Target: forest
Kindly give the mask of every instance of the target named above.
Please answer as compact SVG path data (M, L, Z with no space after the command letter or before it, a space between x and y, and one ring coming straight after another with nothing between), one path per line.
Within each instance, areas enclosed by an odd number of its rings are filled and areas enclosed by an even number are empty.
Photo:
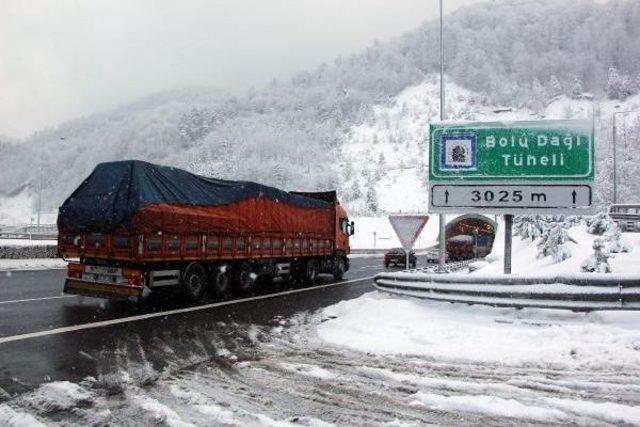
M341 183L347 163L341 151L353 128L375 120L375 108L392 104L396 94L431 78L438 70L438 22L429 21L393 40L375 42L366 50L301 73L286 81L273 80L269 85L234 94L219 88L192 88L155 94L113 110L68 121L52 129L44 129L21 141L0 137L0 195L6 200L23 190L35 194L39 186L41 166L45 209L52 212L100 161L133 158L186 168L195 172L220 178L253 180L291 190L319 190L337 188L342 191L352 191ZM464 101L472 105L490 105L539 112L560 96L574 99L614 99L622 101L640 92L640 2L634 0L603 2L559 0L508 0L475 4L445 16L445 70L450 81L474 94ZM633 159L640 136L640 121L630 121L621 131L621 158L627 162L620 179L631 179L638 169ZM348 198L362 215L380 213L362 200L371 192L364 188ZM609 128L611 117L600 117L603 130ZM368 183L382 171L371 171ZM601 137L611 139L611 135L605 131Z

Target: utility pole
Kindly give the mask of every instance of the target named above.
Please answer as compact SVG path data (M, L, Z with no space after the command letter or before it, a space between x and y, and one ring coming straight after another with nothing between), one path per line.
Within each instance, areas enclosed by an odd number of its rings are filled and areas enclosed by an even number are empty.
M439 0L440 26L440 102L440 121L445 121L444 74L444 50L443 27L443 0ZM446 239L445 235L446 231L446 216L442 212L439 216L439 266L438 270L441 272L446 272Z
M626 110L626 111L613 112L613 119L612 123L613 129L612 141L613 161L613 203L616 204L618 200L617 181L617 135L616 116L619 114L625 114L637 112L640 112L640 110Z
M39 184L38 192L37 209L37 228L40 232L41 218L42 199L43 183L43 173L44 151L44 139L42 139L40 147Z

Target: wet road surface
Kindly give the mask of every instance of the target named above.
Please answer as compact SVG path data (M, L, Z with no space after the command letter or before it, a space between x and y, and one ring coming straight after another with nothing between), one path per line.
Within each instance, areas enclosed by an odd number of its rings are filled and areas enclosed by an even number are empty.
M383 269L381 258L354 258L342 282L333 283L327 278L324 284L283 289L279 287L264 290L257 295L243 300L222 301L210 299L195 307L176 296L155 296L152 292L139 304L65 295L61 291L65 274L64 270L24 271L0 275L0 387L8 392L23 391L36 386L44 381L65 379L74 380L109 369L109 361L86 356L106 348L113 348L118 341L132 334L145 342L160 334L175 331L194 331L204 328L216 328L216 322L234 322L246 324L268 324L276 316L290 316L301 311L314 310L345 299L355 298L372 289L371 277Z

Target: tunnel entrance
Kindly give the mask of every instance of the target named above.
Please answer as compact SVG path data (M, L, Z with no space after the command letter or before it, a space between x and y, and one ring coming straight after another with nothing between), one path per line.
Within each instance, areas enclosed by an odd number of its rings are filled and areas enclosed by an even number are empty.
M495 221L483 215L477 214L466 214L455 218L448 222L445 229L446 247L449 260L460 260L484 257L490 253L494 242L497 225Z

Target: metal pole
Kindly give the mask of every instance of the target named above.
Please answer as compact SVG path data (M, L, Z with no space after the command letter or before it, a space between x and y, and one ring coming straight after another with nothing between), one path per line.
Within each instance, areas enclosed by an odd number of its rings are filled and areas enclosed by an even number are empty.
M445 121L445 104L444 81L444 50L443 27L443 0L440 0L439 4L440 8L439 12L440 14L440 91L440 120ZM445 236L446 222L446 215L441 213L439 216L439 271L442 272L446 271L445 265L446 263L446 240Z
M405 249L406 266L407 271L408 270L410 266L409 259L409 255L410 251Z
M613 135L612 139L613 147L613 203L616 204L617 202L617 153L616 130L616 112L613 115Z
M37 207L37 228L39 232L41 221L41 210L42 202L43 180L43 170L44 154L43 156L44 148L44 139L41 143L40 158L39 184L38 196Z
M504 256L504 274L511 274L512 254L512 229L513 215L508 214L504 216L505 230L504 241L505 239Z

